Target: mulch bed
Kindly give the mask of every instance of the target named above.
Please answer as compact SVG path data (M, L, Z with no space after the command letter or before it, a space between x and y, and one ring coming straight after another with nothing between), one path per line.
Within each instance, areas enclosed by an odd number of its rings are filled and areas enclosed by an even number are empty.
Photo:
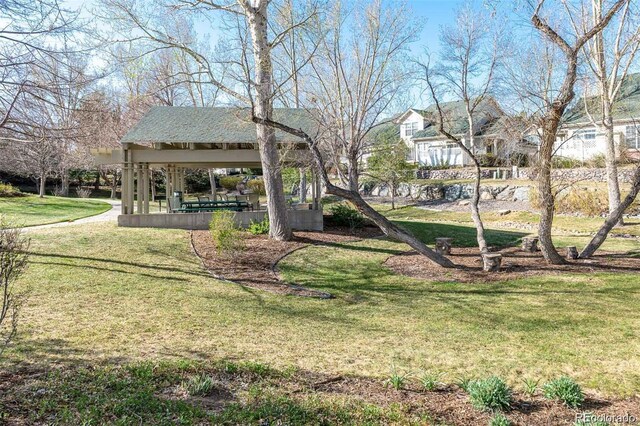
M315 385L311 385L316 392L360 398L366 402L384 406L394 403L408 406L410 411L425 412L437 420L436 424L443 423L449 425L487 425L493 414L480 411L473 407L466 392L454 385L447 385L429 392L414 388L395 390L386 386L379 380L360 377L338 377L322 381ZM621 415L629 414L640 420L640 401L638 397L622 399L606 400L587 394L583 405L578 409L571 409L558 402L545 399L538 395L531 397L514 391L511 409L506 414L513 425L574 425L577 413L589 412L598 415Z
M409 252L389 257L384 264L398 274L435 281L454 282L479 282L511 280L530 276L565 273L582 273L586 274L599 272L636 273L640 272L640 258L617 252L609 252L599 251L591 259L580 259L567 261L565 265L550 265L545 262L540 252L530 253L517 248L508 248L492 251L503 255L501 270L497 272L483 272L482 267L482 260L477 248L457 248L453 247L448 257L457 267L453 269L437 268L415 252Z
M209 232L204 230L191 232L191 240L194 251L201 260L204 266L214 277L244 286L267 291L278 294L320 298L333 298L331 294L292 284L288 284L281 281L276 267L278 262L287 255L298 249L311 245L344 243L382 235L380 230L376 227L366 227L352 231L348 228L342 227L325 227L325 232L294 232L294 237L292 241L279 241L271 240L265 235L256 236L248 234L245 238L245 249L232 257L218 255Z

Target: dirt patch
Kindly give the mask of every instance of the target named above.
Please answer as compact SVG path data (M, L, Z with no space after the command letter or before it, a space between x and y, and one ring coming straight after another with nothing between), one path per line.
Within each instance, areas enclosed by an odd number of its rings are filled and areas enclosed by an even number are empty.
M284 283L280 278L276 266L279 261L292 252L309 245L329 244L350 242L382 235L381 231L374 227L365 227L361 229L352 230L342 227L327 227L324 232L294 232L294 237L292 241L279 241L271 240L265 235L255 236L247 233L245 237L245 249L232 257L218 255L209 232L204 230L191 232L192 247L204 266L214 277L248 287L255 288L279 294L321 298L333 298L331 294L307 288L293 284Z
M629 273L640 273L640 258L631 256L623 253L601 252L589 259L569 260L565 265L550 265L546 263L540 252L530 253L517 248L507 248L494 251L503 255L501 268L499 272L493 273L482 271L482 260L477 248L452 248L451 255L447 256L457 267L453 269L435 268L421 256L414 252L408 252L390 257L385 261L385 265L398 274L418 278L428 279L432 281L457 282L480 282L512 280L529 276L565 273L582 273L586 274L600 272Z

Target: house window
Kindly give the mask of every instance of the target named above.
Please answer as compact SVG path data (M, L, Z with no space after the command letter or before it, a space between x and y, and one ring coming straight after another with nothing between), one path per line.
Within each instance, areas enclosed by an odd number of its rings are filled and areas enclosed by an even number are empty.
M636 149L640 149L640 129L638 126L630 125L626 126L625 137L625 143L628 148Z
M587 130L581 130L574 132L574 138L578 139L584 142L587 141L592 141L596 139L596 133L595 129L589 129Z
M410 123L406 123L402 126L404 126L404 132L405 136L413 136L415 132L417 129L417 124L416 122L412 122Z

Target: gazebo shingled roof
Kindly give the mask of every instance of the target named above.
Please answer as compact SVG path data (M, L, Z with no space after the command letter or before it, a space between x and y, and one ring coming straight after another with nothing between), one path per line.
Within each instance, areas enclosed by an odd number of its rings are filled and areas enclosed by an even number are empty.
M166 143L170 144L187 143L220 143L224 144L239 143L256 143L256 125L251 120L249 108L215 107L192 107L154 106L140 120L122 139L120 143ZM301 129L313 135L316 127L313 118L307 110L291 108L274 108L274 119L284 123L291 127ZM276 134L277 141L283 143L301 143L302 139L278 130Z

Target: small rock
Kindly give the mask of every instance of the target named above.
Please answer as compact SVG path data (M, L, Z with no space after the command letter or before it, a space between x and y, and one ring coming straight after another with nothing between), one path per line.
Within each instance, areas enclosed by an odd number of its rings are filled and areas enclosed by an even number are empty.
M501 216L507 215L511 213L511 210L505 209L503 210L499 210L498 209L497 214Z
M463 200L459 202L458 205L463 206L467 206L471 203L470 202L469 200Z

